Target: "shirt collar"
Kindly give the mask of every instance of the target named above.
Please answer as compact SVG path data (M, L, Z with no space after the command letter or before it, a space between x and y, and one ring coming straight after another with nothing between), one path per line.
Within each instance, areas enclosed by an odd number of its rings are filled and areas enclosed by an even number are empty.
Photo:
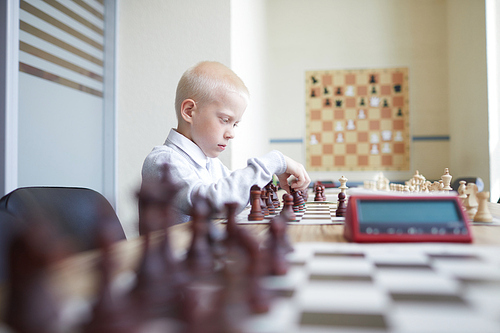
M201 167L206 168L209 161L209 159L197 145L192 141L172 128L167 138L165 143L170 142L176 146L183 151L192 158L194 162L201 166Z

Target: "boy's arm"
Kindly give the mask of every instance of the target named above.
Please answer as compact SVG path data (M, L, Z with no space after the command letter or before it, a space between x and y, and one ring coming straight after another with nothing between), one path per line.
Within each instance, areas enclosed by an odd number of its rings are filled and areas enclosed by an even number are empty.
M278 175L282 186L287 190L286 180L291 174L298 179L292 184L292 188L305 188L309 183L309 178L303 166L277 151L273 151L261 157L248 159L246 168L236 170L228 174L224 171L219 180L215 182L200 178L192 164L183 158L179 158L175 152L162 151L147 158L143 168L143 179L160 179L162 167L164 163L170 164L170 171L174 179L180 187L175 204L177 208L186 214L189 214L192 206L192 199L198 194L208 198L218 210L222 210L226 202L236 202L241 210L247 205L250 197L250 188L255 184L262 187L271 181L274 173Z

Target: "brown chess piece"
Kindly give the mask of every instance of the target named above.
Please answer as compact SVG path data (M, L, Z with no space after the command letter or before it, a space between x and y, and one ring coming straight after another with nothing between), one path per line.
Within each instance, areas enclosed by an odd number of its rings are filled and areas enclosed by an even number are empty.
M261 202L261 190L259 186L255 185L251 187L251 210L249 215L248 218L249 221L260 221L264 220L264 215L262 211Z
M286 217L282 216L279 216L271 220L269 231L269 238L267 246L267 258L269 263L268 268L269 274L274 275L284 275L288 272L289 266L288 262L285 257L289 250L285 243L286 227Z
M283 208L280 214L280 215L284 215L289 222L297 220L296 219L296 215L293 209L293 196L287 193L286 192L283 196Z
M268 198L267 191L265 188L261 190L261 203L262 211L264 215L264 216L268 216L270 213L269 208L268 210L267 200Z
M318 202L325 201L325 199L323 193L323 188L321 184L316 184L314 188L315 190L315 196L314 201L320 201Z
M346 212L346 195L344 192L340 192L338 195L338 205L336 211L336 216L339 217L344 217Z
M61 331L61 304L55 292L56 287L51 282L49 270L50 265L70 254L68 243L54 230L51 224L40 216L30 220L28 225L15 235L10 246L8 256L9 280L6 295L6 310L4 316L4 321L14 332L25 333L39 332L44 333L56 333Z

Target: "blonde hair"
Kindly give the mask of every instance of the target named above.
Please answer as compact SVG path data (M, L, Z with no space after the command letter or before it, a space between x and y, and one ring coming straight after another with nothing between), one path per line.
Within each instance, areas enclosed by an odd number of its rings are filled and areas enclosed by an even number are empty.
M223 93L234 92L240 95L248 101L249 97L249 92L243 81L230 69L224 65L218 62L208 61L203 61L185 71L179 81L176 92L175 107L177 117L180 119L180 113L182 102L187 99L193 99L199 104L210 103L218 99Z

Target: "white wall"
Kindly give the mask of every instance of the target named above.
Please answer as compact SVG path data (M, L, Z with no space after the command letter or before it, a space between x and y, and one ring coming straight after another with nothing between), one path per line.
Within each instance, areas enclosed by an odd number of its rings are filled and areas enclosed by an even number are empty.
M274 129L273 133L269 133L270 138L305 138L305 71L310 70L409 67L410 114L411 134L419 136L449 135L448 76L446 38L446 2L442 0L425 1L421 0L359 0L355 1L335 0L274 0L268 2L267 20L268 28L269 69L267 79L269 95L267 103ZM426 142L422 141L412 143L412 167L408 172L384 172L390 180L404 180L412 176L416 168L428 178L440 178L445 167L449 166L449 143L445 141ZM359 181L373 178L377 172L311 172L312 179L328 179L337 180L343 174L350 179ZM272 144L294 158L305 163L305 149L303 144Z
M267 28L266 17L266 0L231 0L231 67L244 81L250 92L250 102L241 122L236 130L236 136L232 143L232 151L231 168L233 169L245 167L247 158L264 155L269 149L269 133L273 127L269 122L271 110L266 105L266 81L265 74L267 70L266 45Z
M485 190L489 190L489 160L488 137L488 114L486 56L485 8L484 1L464 0L447 0L448 58L449 78L450 137L450 165L456 176L479 176L485 181Z
M500 35L500 5L497 0L486 0L487 40L488 87L489 131L490 138L489 142L490 164L490 181L491 201L496 202L500 199L500 135L499 131L500 127L500 45L499 41Z
M141 1L133 0L118 0L118 40L117 53L118 57L117 76L118 88L117 92L118 182L118 214L128 236L137 235L137 207L135 194L140 185L142 164L144 159L154 146L163 144L169 130L177 125L173 107L176 86L181 75L189 67L202 60L216 60L230 66L230 0L197 1L193 0L174 1L154 0Z

